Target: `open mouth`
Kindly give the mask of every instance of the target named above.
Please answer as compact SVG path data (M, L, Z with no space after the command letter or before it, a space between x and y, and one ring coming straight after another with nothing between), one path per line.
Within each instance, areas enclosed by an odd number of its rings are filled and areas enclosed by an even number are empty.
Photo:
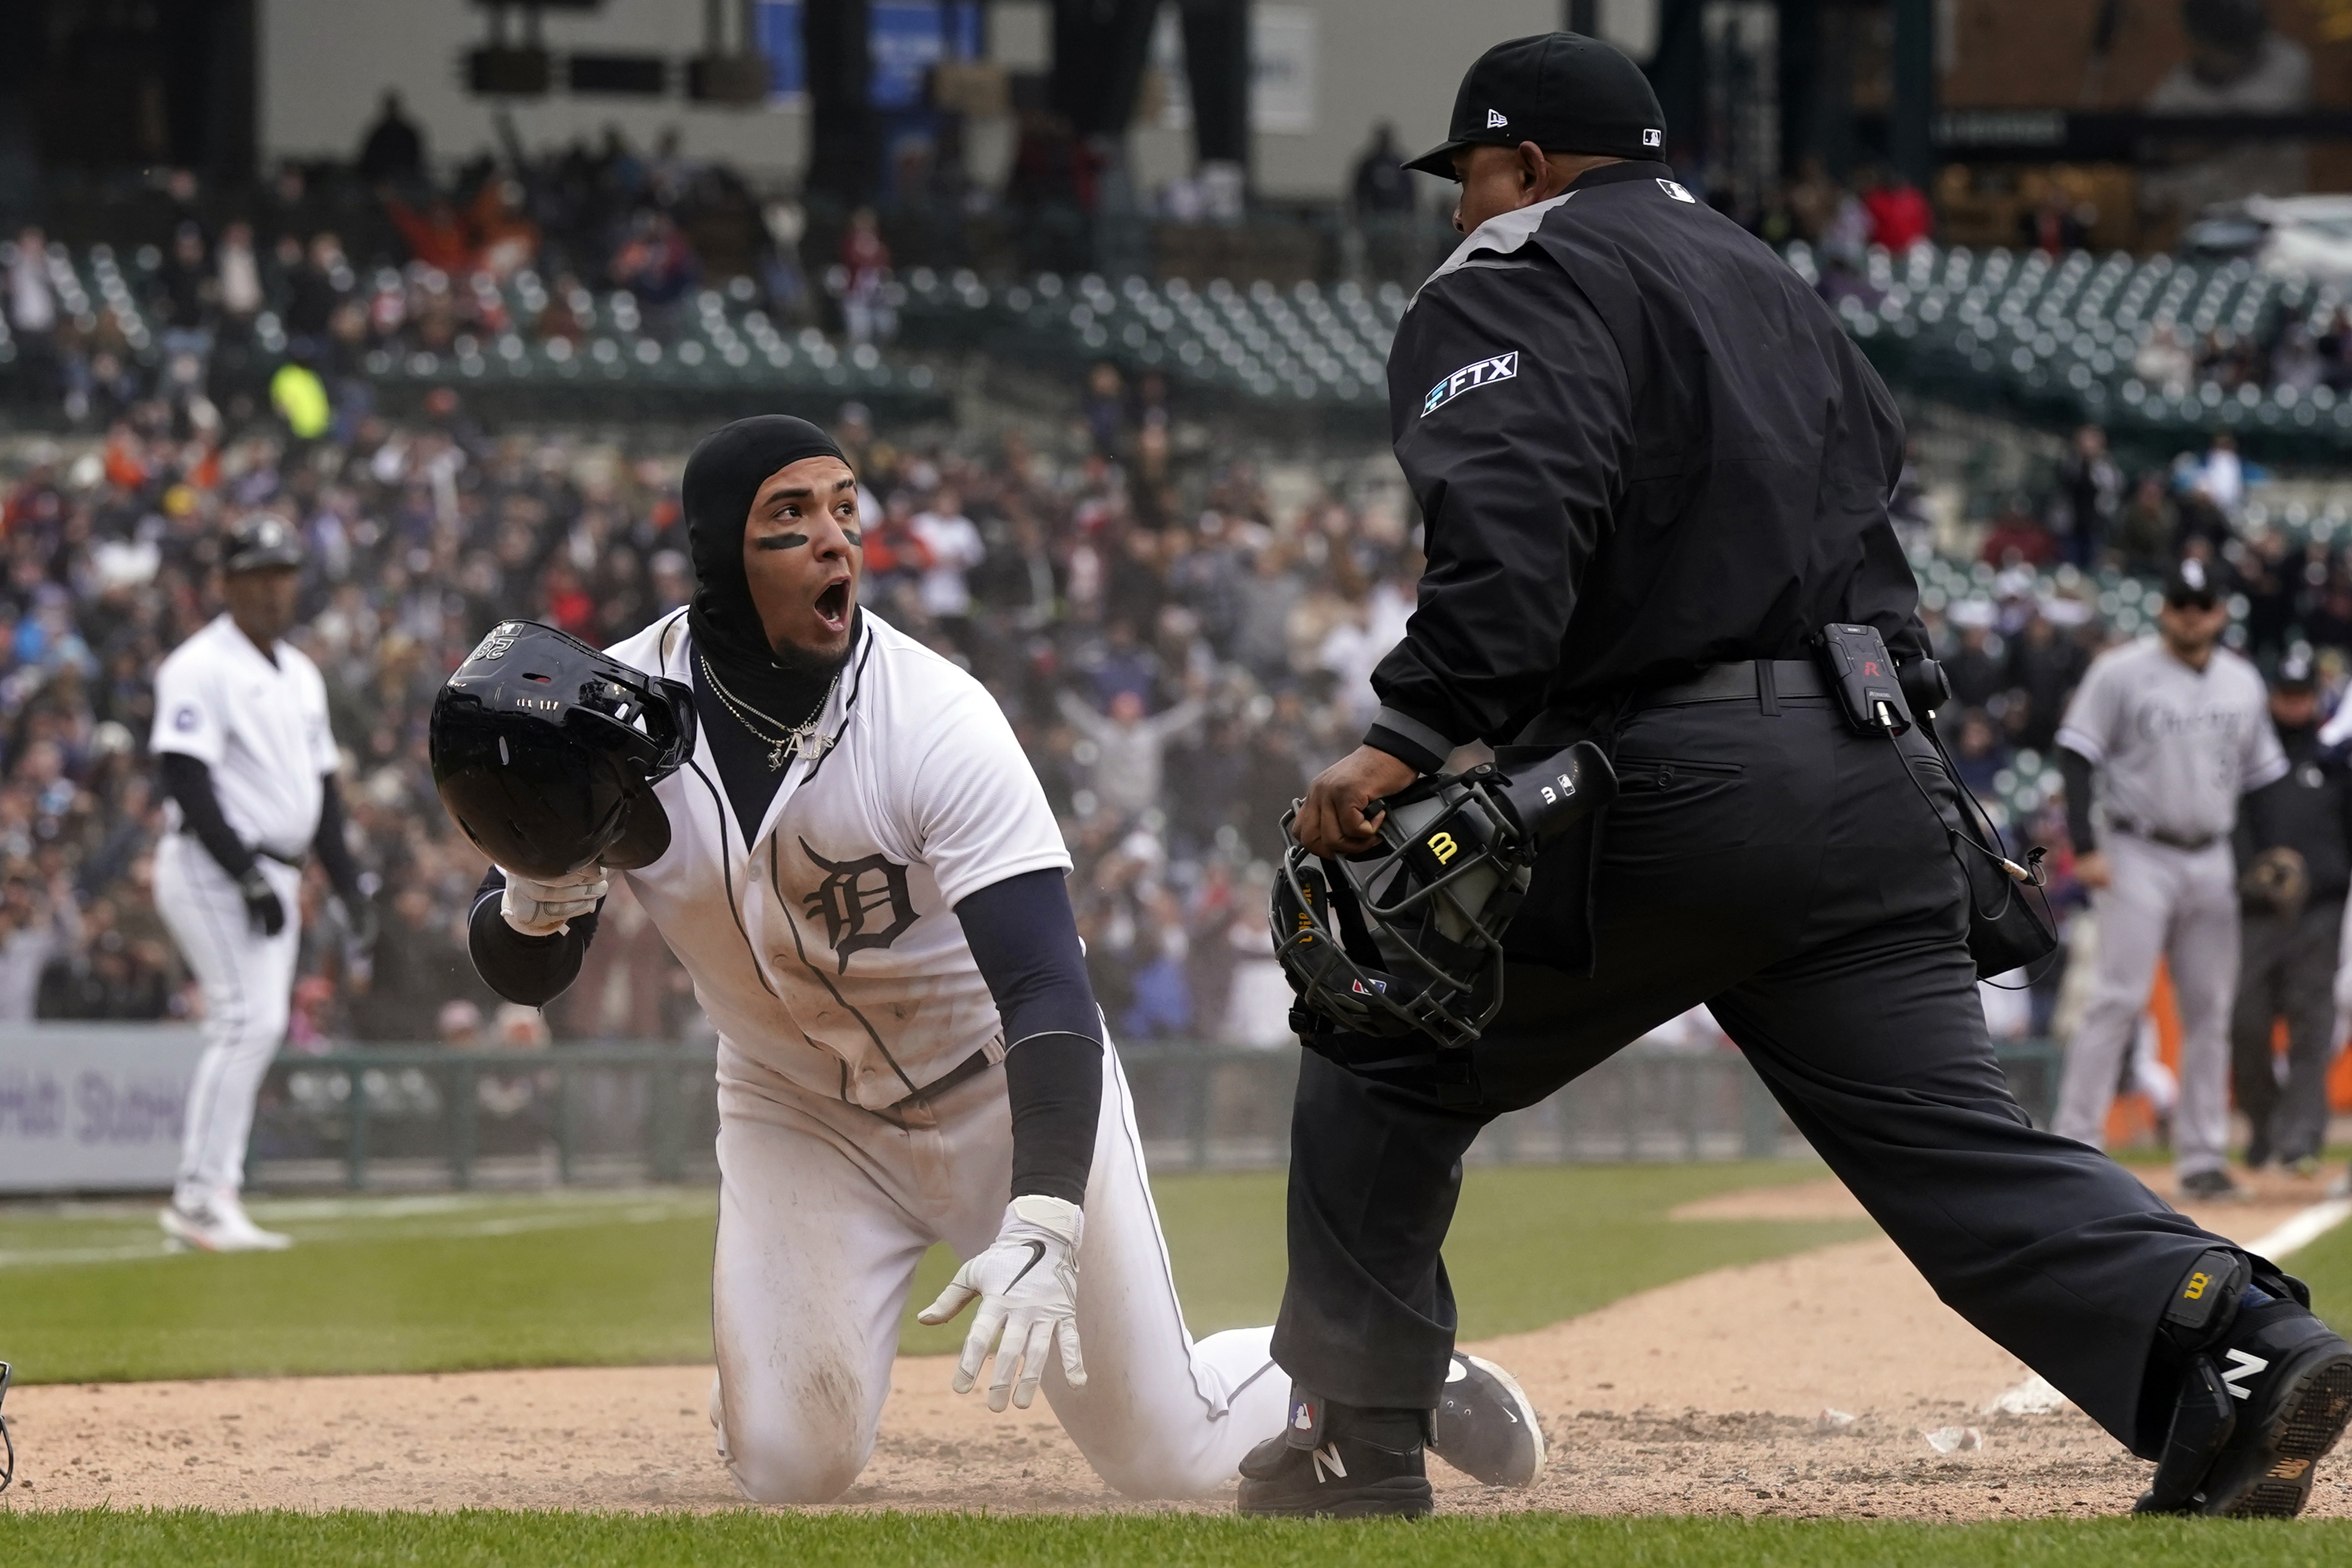
M836 633L845 631L850 612L850 580L845 576L828 584L814 600L814 608L818 618L829 630Z

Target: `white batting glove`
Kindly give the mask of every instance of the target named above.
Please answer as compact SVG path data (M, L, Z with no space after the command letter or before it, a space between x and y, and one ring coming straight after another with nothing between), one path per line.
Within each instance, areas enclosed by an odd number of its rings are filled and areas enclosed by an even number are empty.
M936 1301L918 1314L918 1322L933 1326L950 1322L976 1298L981 1302L951 1384L956 1394L969 1393L992 1344L997 1347L994 1375L987 1394L990 1409L1002 1413L1008 1401L1024 1409L1030 1407L1055 1340L1066 1380L1075 1388L1087 1382L1075 1320L1076 1252L1083 1224L1079 1207L1055 1197L1030 1194L1012 1200L998 1238L984 1252L964 1263Z
M526 936L543 937L565 929L569 921L593 913L608 891L608 880L601 866L591 866L568 877L546 883L509 871L499 909L509 926Z

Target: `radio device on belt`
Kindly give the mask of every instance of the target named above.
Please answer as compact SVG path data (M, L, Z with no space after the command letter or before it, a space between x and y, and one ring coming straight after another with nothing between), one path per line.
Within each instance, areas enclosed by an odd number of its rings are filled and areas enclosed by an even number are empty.
M1901 673L1875 626L1839 623L1825 627L1814 643L1818 658L1850 727L1861 734L1885 737L1895 746L1906 775L1947 827L1949 851L1963 871L1969 891L1969 946L1981 979L2025 967L2049 956L2058 946L2054 923L2023 891L2043 886L2042 848L2032 847L2022 866L2006 855L1998 827L1965 785L1932 725L1918 725L1906 687L1906 682L1928 702L1941 702L1949 692L1939 669L1923 658ZM1944 816L1918 779L1912 758L1900 746L1899 737L1916 727L1932 744L1960 803L1958 826ZM1985 831L1981 840L1972 831L1971 810Z

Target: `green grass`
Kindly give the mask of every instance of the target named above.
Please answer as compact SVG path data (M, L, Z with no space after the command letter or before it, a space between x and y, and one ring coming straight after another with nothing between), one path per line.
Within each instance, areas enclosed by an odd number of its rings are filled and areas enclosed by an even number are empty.
M691 1363L709 1359L709 1284L715 1198L707 1191L257 1202L256 1215L299 1239L290 1252L226 1257L163 1253L150 1208L128 1206L0 1210L0 1352L26 1383L314 1373L446 1371L500 1366ZM1719 1190L1818 1176L1816 1166L1769 1165L1479 1169L1471 1173L1447 1256L1469 1337L1538 1327L1675 1278L1869 1233L1859 1222L1663 1222L1671 1207ZM1196 1333L1270 1321L1283 1282L1283 1176L1253 1174L1165 1177L1155 1185L1188 1318ZM908 1322L903 1344L911 1353L942 1352L961 1345L963 1322L929 1330ZM952 1271L952 1260L936 1249L919 1270L910 1306L926 1304Z
M999 1564L1033 1568L1132 1563L1158 1568L1246 1563L1255 1568L1491 1568L1503 1563L1590 1563L1649 1568L2015 1568L2064 1561L2068 1568L2205 1568L2215 1562L2299 1568L2352 1561L2352 1522L2271 1524L2116 1519L1969 1525L1528 1515L1350 1524L1263 1521L1187 1514L1007 1518L951 1514L814 1515L740 1511L702 1516L499 1512L442 1514L116 1512L0 1515L0 1560L46 1568L133 1568L140 1564L305 1568L326 1562L362 1568L422 1563L464 1568L562 1563L569 1568L639 1568L652 1564L791 1561L798 1568Z
M2314 1308L2339 1332L2352 1337L2352 1222L2339 1226L2284 1260L2282 1266L2311 1286Z

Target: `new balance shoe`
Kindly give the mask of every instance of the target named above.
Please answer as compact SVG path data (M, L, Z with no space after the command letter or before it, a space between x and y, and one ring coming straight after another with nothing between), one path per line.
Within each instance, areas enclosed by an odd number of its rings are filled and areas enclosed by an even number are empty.
M1521 1488L1531 1486L1547 1464L1547 1445L1537 1414L1522 1388L1509 1373L1481 1357L1455 1353L1439 1406L1433 1418L1429 1448L1446 1462L1486 1485Z
M2213 1268L2216 1283L2235 1293L2237 1308L2220 1316L2220 1333L2189 1357L2168 1444L2152 1485L2134 1511L2244 1518L2294 1518L2308 1502L2316 1467L2352 1422L2352 1345L2311 1313L2300 1281L2240 1262L2232 1271Z
M1432 1512L1432 1490L1425 1475L1423 1413L1413 1411L1363 1411L1330 1405L1294 1385L1287 1429L1254 1448L1240 1464L1239 1513L1262 1517L1423 1517Z

